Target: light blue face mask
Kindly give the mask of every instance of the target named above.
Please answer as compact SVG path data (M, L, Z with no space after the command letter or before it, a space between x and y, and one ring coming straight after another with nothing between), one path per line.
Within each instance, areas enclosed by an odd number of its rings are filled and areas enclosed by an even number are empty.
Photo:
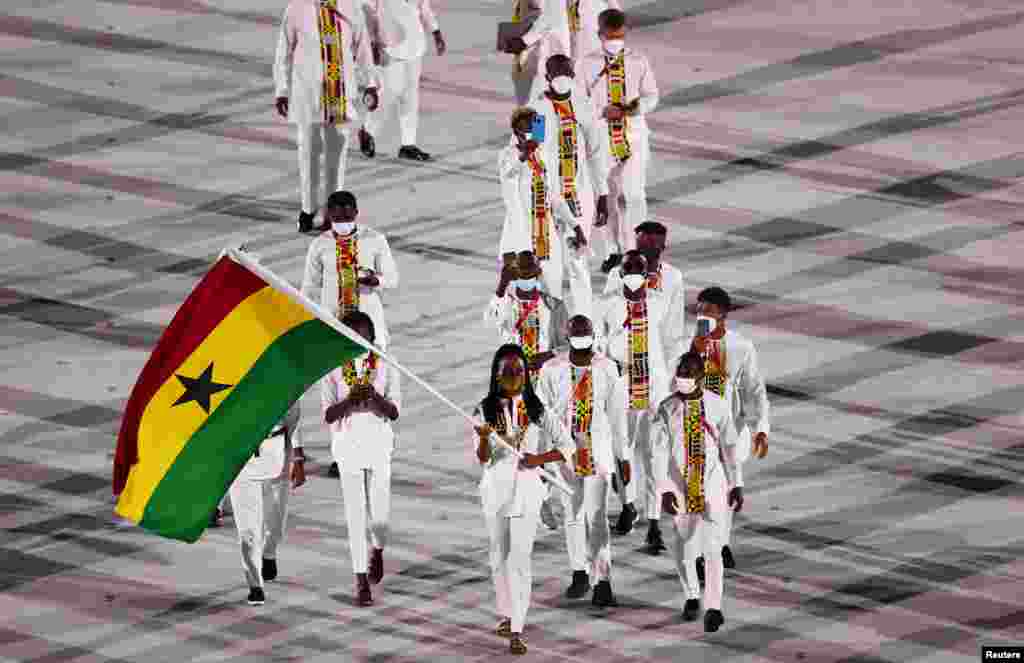
M531 278L529 279L518 279L513 281L512 285L515 289L527 292L540 288L539 280L536 278Z

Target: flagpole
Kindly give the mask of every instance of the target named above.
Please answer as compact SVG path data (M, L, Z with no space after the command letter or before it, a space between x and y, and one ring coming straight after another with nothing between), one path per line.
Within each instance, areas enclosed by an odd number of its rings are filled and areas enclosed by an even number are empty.
M261 265L245 252L234 248L226 248L221 254L246 267L277 288L297 300L320 320L359 345L374 353L421 386L476 428L483 423L470 415L438 391L432 386L400 364L379 348L343 324L321 306L304 295L287 281ZM574 492L563 479L542 466L535 467L549 482L571 497ZM503 446L521 460L524 456L495 431L491 431L494 438Z

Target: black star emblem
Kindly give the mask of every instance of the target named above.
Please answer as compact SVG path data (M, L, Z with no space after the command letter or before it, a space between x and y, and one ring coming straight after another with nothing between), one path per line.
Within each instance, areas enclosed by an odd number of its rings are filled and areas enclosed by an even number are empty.
M210 411L211 395L230 388L235 385L217 383L212 380L213 364L212 361L198 378L192 378L177 374L175 375L185 388L185 392L171 407L195 401L208 415Z

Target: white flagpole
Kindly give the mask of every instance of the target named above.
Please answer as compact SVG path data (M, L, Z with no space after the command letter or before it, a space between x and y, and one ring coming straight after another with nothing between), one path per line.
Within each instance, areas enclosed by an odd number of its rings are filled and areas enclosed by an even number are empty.
M321 306L305 296L288 282L261 265L245 252L232 248L226 248L220 255L226 255L267 281L272 285L295 299L323 322L356 343L374 353L411 379L448 406L475 427L483 423L470 415L422 379L404 367L379 348L343 324ZM556 487L572 497L573 491L562 478L540 466L536 470ZM522 454L494 431L493 437L517 457L522 459Z

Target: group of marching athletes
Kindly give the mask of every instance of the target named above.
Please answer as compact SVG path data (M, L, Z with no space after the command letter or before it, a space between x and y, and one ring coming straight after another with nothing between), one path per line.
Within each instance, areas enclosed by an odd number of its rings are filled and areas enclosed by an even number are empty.
M656 556L666 549L660 525L664 513L671 518L684 619L697 620L703 599L705 630L716 631L722 624L723 569L736 566L729 544L733 513L743 507L743 462L768 454L769 406L753 343L726 325L733 304L725 289L706 287L696 298L696 320L688 323L682 271L662 260L669 232L663 224L648 219L645 188L650 149L646 116L657 106L658 92L648 58L626 43L628 22L618 3L581 0L516 0L515 17L534 12L533 27L507 46L516 55L514 79L519 104L510 117L511 139L498 155L498 171L506 212L499 245L498 287L483 316L503 341L493 358L486 395L478 404L472 454L482 468L480 489L499 619L497 634L510 639L511 653L527 652L523 636L532 587L531 554L539 523L564 528L571 580L565 595L605 608L618 605L612 587L611 531L608 504L614 492L622 506L613 531L626 537L642 512L647 522L645 550ZM306 124L340 134L343 152L356 117L354 91L362 91L365 111L377 107L377 67L403 82L409 59L423 56L424 26L432 29L439 54L445 46L427 0L292 0L285 11L275 70L278 109L300 127L300 148L310 141ZM323 422L329 429L332 464L329 475L341 481L358 605L373 604L372 585L382 582L389 521L391 460L401 403L398 370L369 352L332 371L321 382ZM385 236L357 222L359 210L355 194L342 189L344 158L328 184L339 183L322 206L323 222L307 253L302 292L385 352L391 344L380 291L397 287L398 272ZM278 575L276 552L284 532L288 490L306 481L297 405L275 428L230 490L252 605L265 602L265 583ZM318 179L309 174L311 156L302 151L303 206L298 228L311 228ZM603 230L605 290L595 298L590 271L591 240ZM415 144L402 146L407 159L428 160ZM538 468L554 471L557 481L544 478Z

